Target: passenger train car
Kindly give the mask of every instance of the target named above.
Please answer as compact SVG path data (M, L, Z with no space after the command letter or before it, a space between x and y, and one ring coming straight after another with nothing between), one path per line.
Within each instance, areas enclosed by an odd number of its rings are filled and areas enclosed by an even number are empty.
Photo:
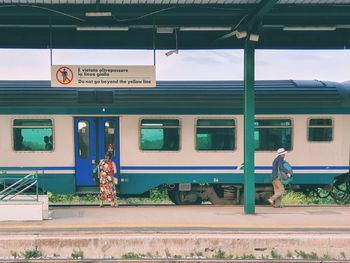
M144 89L68 89L52 88L48 81L1 81L0 87L0 171L4 174L25 174L31 171L38 171L40 189L55 193L76 193L97 192L98 188L92 176L93 167L104 156L104 152L111 151L117 166L121 196L146 196L152 188L162 187L168 190L169 196L176 204L195 204L207 199L215 204L234 204L242 202L244 176L242 167L243 157L243 81L194 81L158 82L156 88ZM291 187L300 191L307 191L333 183L335 176L349 172L350 118L350 84L321 81L289 81L256 81L255 149L255 167L256 199L264 199L272 193L271 180L271 167L277 148L283 147L288 151L287 159L293 166L295 178Z

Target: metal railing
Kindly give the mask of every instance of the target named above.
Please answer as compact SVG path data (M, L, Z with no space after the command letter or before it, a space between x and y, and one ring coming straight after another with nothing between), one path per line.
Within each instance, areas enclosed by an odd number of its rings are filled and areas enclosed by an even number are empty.
M0 193L0 201L38 201L38 171L32 172L23 177L22 175L9 175L4 170L0 176L0 181L1 189L3 188ZM27 192L31 191L30 196ZM21 195L21 198L15 198ZM35 194L32 192L35 191Z

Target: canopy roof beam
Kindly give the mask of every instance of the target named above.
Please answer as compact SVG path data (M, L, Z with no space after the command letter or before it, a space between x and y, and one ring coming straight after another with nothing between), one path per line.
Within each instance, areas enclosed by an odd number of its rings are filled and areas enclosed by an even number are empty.
M0 48L44 48L50 45L49 38L52 33L52 43L55 48L74 48L153 49L153 28L164 27L178 30L180 49L224 49L242 48L246 37L252 37L249 33L255 34L255 40L259 40L256 48L290 49L299 48L306 49L311 48L320 49L329 48L333 49L346 48L350 47L350 4L343 3L344 0L332 0L334 4L327 4L319 0L285 0L281 1L273 0L244 0L240 1L232 0L226 1L222 4L211 0L207 3L199 0L194 1L186 0L181 4L176 0L171 0L166 4L161 1L146 0L141 4L129 0L127 5L121 0L88 0L83 2L76 0L59 1L47 0L34 0L24 3L20 0L10 0L10 4L0 4L0 34L2 38ZM166 49L173 47L173 41L165 34L156 34L157 48ZM232 37L238 32L244 32L239 40ZM92 30L80 31L84 27ZM226 39L226 41L214 41L219 39Z
M257 24L261 23L261 22L263 18L275 5L279 0L262 0L259 4L255 11L247 17L247 20L243 22L242 28L247 30L249 33Z
M279 0L262 0L258 5L254 11L249 14L248 14L242 18L240 22L236 25L233 31L220 37L219 40L222 40L228 38L232 36L237 35L238 32L243 32L241 31L248 32L249 35L252 32L257 31L261 28L262 24L262 20L265 15L272 9Z

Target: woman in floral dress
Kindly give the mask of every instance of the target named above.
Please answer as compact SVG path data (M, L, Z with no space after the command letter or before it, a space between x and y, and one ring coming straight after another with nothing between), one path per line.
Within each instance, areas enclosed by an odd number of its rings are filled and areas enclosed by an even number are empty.
M107 201L111 202L111 206L114 207L116 206L116 189L114 181L114 176L116 173L116 164L111 160L112 156L112 153L108 152L105 155L105 159L101 160L99 164L99 170L100 192L100 207L103 207L103 201Z

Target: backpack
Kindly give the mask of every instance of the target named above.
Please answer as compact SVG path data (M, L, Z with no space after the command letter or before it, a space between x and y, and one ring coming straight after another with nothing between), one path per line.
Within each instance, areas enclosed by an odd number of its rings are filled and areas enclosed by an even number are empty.
M278 177L281 182L281 183L285 185L290 184L293 179L293 173L291 165L288 162L284 161L283 163L283 167L292 175L289 177L288 177L287 173L278 169Z

